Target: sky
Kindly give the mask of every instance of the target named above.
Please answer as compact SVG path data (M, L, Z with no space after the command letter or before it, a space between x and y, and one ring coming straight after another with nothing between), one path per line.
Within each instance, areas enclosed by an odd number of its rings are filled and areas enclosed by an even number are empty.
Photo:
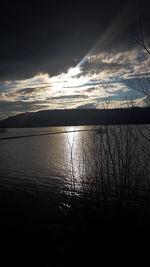
M148 0L138 1L128 1L111 0L96 1L51 1L47 2L43 1L18 1L6 1L1 5L0 30L0 119L20 113L49 109L90 108L110 108L136 106L143 106L148 104L147 98L140 89L146 90L149 86L150 72L150 55L137 44L136 38L141 28L147 47L149 47L149 21L150 5Z

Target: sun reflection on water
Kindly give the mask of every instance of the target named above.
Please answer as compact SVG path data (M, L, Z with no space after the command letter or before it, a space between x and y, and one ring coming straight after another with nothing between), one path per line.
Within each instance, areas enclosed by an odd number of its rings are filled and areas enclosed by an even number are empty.
M67 173L69 173L69 176L65 178L67 179L68 193L72 195L79 195L81 190L82 184L82 176L83 172L82 168L83 164L82 159L83 161L82 154L82 144L83 132L80 132L81 128L82 127L69 127L69 133L61 135L63 136L64 148L64 158L66 159L67 163L67 169L68 167Z

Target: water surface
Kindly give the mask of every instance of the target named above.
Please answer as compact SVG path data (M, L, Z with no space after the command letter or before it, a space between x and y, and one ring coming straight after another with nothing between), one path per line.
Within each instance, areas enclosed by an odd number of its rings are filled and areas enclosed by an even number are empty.
M90 126L68 127L27 128L9 129L7 134L1 134L0 147L0 189L23 193L35 194L41 196L62 195L68 197L78 196L81 197L99 195L99 198L108 199L112 197L124 198L133 195L141 195L143 191L148 196L149 184L149 140L147 140L149 132L149 126L125 126ZM22 137L20 138L12 138L14 137Z

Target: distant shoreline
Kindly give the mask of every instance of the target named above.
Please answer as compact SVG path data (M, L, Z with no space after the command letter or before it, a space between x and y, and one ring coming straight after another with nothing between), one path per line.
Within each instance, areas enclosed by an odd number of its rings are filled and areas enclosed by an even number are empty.
M137 124L150 124L150 108L148 107L146 108L132 108L100 110L96 109L81 109L59 110L47 110L20 114L0 121L0 128L26 128L41 127L78 126L106 125Z

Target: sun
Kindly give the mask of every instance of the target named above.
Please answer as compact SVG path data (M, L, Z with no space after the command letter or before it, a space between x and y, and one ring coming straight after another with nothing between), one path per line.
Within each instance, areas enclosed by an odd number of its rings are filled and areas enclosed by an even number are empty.
M75 76L79 74L80 72L81 74L81 69L79 67L75 67L73 68L72 66L70 69L69 67L68 74L70 76Z
M54 94L61 94L72 95L80 93L80 92L82 85L87 84L88 82L86 77L83 77L82 72L82 68L81 68L78 66L74 67L70 67L66 73L62 73L50 79L51 85L51 90L53 90ZM81 75L78 75L79 74ZM85 87L84 88L85 90Z

